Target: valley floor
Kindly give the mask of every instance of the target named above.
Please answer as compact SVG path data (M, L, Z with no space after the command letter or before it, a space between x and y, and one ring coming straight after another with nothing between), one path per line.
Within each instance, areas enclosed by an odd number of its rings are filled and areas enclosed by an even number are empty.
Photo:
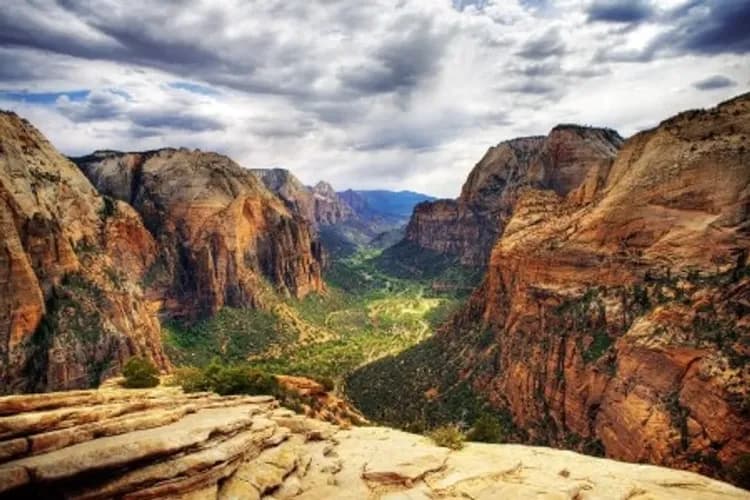
M192 324L169 322L165 325L165 339L169 354L177 364L203 366L215 358L230 364L248 361L256 368L277 374L300 375L339 382L358 368L386 356L397 354L430 337L434 331L464 300L459 293L433 292L429 281L397 277L384 271L375 264L381 252L370 250L361 250L351 256L335 260L326 274L327 293L311 295L302 300L289 300L277 303L268 311L226 308L212 318Z

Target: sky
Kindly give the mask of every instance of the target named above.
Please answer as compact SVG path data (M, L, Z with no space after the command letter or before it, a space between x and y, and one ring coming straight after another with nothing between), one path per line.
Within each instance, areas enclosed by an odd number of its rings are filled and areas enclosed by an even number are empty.
M37 126L64 155L83 155L98 149L134 151L171 146L221 152L248 168L287 167L304 182L330 181L336 189L408 189L443 197L456 197L468 173L490 146L515 137L545 134L558 123L613 127L626 137L686 109L708 107L750 89L750 0L248 0L166 0L155 2L136 0L19 0L0 10L0 109L14 110Z

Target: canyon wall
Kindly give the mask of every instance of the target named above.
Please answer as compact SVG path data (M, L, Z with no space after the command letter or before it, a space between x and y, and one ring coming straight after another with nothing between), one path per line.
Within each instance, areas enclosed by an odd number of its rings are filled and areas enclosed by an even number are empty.
M153 303L145 298L140 281L156 258L156 244L133 209L126 204L101 196L74 164L58 153L33 126L13 113L0 112L0 392L65 389L94 385L107 376L118 371L126 359L135 354L148 357L161 369L169 366L161 347L160 328Z
M581 184L587 176L592 175L591 183L601 182L623 141L616 132L606 129L561 125L553 129L547 137L528 137L503 142L489 149L470 174L458 199L421 203L415 209L406 231L405 243L443 255L454 256L464 266L482 267L486 264L494 243L502 234L518 197L519 190L525 187L553 190L563 196Z
M160 256L149 270L149 290L164 299L162 306L174 316L196 317L214 314L223 307L263 307L276 293L301 298L311 292L324 290L320 272L321 249L307 222L298 214L290 211L281 199L266 189L256 176L223 155L183 149L164 149L145 153L98 152L75 160L83 171L102 193L129 202L141 215L147 228L156 236Z
M530 183L516 190L511 217L505 223L501 239L494 245L484 281L467 303L428 344L364 369L348 381L356 404L375 420L398 421L398 412L411 413L411 418L454 419L473 408L475 396L508 420L509 434L524 442L561 446L635 462L657 463L727 478L750 457L750 192L750 95L744 95L708 110L685 112L627 140L613 163L593 162L585 168L574 167L541 190Z

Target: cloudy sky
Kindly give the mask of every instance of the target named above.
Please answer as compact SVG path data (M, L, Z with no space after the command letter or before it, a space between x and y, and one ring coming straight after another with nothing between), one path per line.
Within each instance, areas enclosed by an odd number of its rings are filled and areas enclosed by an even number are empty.
M750 2L746 0L230 0L141 1L137 0L20 0L0 10L0 108L11 109L31 120L64 153L75 156L99 149L139 150L178 145L225 153L247 167L285 166L309 184L324 178L339 188L411 189L446 197L456 196L467 174L489 146L517 136L543 134L560 122L614 127L624 136L655 125L662 119L687 108L705 107L750 89Z

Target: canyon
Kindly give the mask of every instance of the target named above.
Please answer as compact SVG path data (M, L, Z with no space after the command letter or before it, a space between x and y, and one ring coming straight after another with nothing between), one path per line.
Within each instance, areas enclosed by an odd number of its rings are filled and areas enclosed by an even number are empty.
M564 124L546 135L504 141L491 148L470 173L457 200L437 200L411 192L337 191L325 181L308 188L286 169L246 169L224 155L182 148L137 152L101 151L70 159L61 155L29 122L10 112L0 112L0 380L2 393L49 392L0 398L0 477L6 489L30 495L39 486L69 488L71 496L150 498L162 494L198 498L257 498L347 498L346 494L378 498L485 498L543 493L560 498L747 496L744 492L699 474L745 486L750 465L750 93L708 109L684 112L626 140L610 129ZM319 406L294 413L269 396L220 396L163 386L145 391L122 389L113 378L134 355L148 360L165 375L189 359L242 361L277 374L290 387L314 393ZM499 423L504 444L468 444L463 451L448 451L415 435L381 427L354 427L337 417L337 408L353 418L421 433L447 423L467 431L487 417ZM128 438L136 442L122 461L107 461ZM402 234L405 206L415 209ZM161 431L175 431L174 439L161 440ZM561 448L604 458L534 446Z

